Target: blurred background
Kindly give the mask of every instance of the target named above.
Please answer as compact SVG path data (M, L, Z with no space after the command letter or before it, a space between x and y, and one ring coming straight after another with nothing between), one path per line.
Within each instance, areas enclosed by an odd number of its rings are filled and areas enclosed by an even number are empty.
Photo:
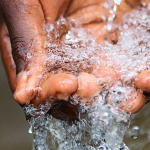
M11 91L10 91L5 72L0 58L0 150L31 150L32 148L32 135L31 135L28 133L29 125L26 121L25 118L22 108L17 104L13 98Z

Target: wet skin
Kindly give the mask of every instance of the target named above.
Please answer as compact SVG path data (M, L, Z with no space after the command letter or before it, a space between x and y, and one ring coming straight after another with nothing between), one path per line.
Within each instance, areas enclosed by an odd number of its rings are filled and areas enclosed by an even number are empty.
M57 100L69 101L69 97L73 95L83 97L84 99L83 103L90 101L93 95L102 91L97 80L100 77L104 78L104 82L111 84L107 77L118 82L120 75L117 74L114 69L107 66L97 69L90 73L82 72L77 76L68 72L61 72L57 74L47 73L44 63L47 57L47 50L45 46L47 39L46 35L43 29L44 27L44 21L47 24L55 21L61 16L65 16L68 20L73 18L75 19L86 28L91 29L91 31L96 38L98 43L103 43L106 37L108 37L108 33L104 30L101 36L96 33L104 27L105 23L100 14L97 18L97 13L101 13L102 4L102 0L85 0L84 3L79 0L69 1L71 0L39 0L41 1L33 0L0 0L0 8L2 13L1 17L0 32L0 38L1 54L8 78L11 89L14 95L14 99L20 104L30 103L36 106L42 103L44 103L50 98ZM141 92L137 91L137 94L133 93L133 95L130 99L133 103L133 107L127 109L129 104L120 108L124 111L134 113L140 110L144 105L146 101L145 96ZM147 92L150 92L150 71L146 70L139 73L138 78L135 82L135 88L141 89ZM120 16L129 11L135 6L140 5L140 2L135 0L127 0L118 8L118 15L115 20L117 23L121 22L121 18ZM26 56L28 52L32 52L32 57L29 61ZM63 108L62 112L67 115L66 107ZM54 110L52 113L55 117L59 116ZM48 78L44 81L44 75L47 74ZM94 12L90 18L88 12ZM114 40L117 41L118 35L116 35ZM71 111L70 103L67 107ZM109 17L109 14L106 10L106 13Z

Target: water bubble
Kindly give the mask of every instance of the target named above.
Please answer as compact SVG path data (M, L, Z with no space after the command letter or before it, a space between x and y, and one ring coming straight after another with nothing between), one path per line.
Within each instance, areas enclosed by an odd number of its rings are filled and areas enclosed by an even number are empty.
M100 145L99 150L107 150L105 146L101 146Z

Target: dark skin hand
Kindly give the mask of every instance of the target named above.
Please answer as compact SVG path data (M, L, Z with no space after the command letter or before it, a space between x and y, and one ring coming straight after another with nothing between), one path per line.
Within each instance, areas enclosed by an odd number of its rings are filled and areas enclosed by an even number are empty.
M97 18L96 11L99 13L101 7L96 7L102 5L100 0L85 0L84 4L81 1L67 0L1 0L0 3L1 16L0 31L0 38L1 54L2 58L7 74L10 86L13 93L15 99L19 104L23 105L26 103L30 103L36 106L43 103L50 98L53 98L60 101L61 100L67 101L68 105L61 110L65 115L69 112L65 110L69 108L71 113L72 106L69 102L69 97L73 94L86 98L90 98L96 93L101 91L103 89L100 89L97 80L97 74L100 78L102 75L105 79L105 72L107 72L107 65L104 70L96 70L90 74L85 72L82 73L77 77L67 72L61 72L57 74L53 74L49 73L46 82L43 78L44 73L46 69L44 62L47 57L47 50L45 46L47 39L44 29L45 24L51 23L58 19L60 16L64 16L69 19L74 18L78 20L85 28L89 28L96 37L98 43L103 42L104 37L106 34L102 37L97 37L96 33L97 30L101 29L102 24L86 24L88 19L88 22L97 21L101 21L102 17ZM149 75L149 71L144 71L138 75L138 79L136 82L135 86L147 92L150 91L149 81L150 77ZM142 93L138 93L139 96L130 100L134 101L135 107L128 112L134 113L141 109L144 105L146 100ZM54 113L56 109L56 105L49 111L57 118L61 118L58 113ZM89 12L89 9L94 11L92 19L85 14ZM123 13L132 9L125 2L123 6L127 6L126 11L122 12L118 12L123 14ZM109 77L117 79L116 75L113 69ZM32 53L32 57L30 60L26 58L28 52ZM80 16L84 15L85 13L84 19L80 20ZM74 106L75 110L78 110L78 106ZM126 108L123 108L124 111L127 111ZM76 115L73 111L71 114ZM129 0L126 2L131 4ZM29 76L28 72L32 72ZM147 80L145 82L145 75ZM42 91L38 89L41 87ZM86 7L89 5L90 7Z

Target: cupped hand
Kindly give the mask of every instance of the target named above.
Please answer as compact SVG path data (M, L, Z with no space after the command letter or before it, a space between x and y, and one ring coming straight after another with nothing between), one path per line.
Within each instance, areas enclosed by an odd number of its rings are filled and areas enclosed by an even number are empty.
M70 0L28 0L7 0L9 1L2 0L0 2L1 18L0 33L1 51L2 57L6 70L11 88L14 93L14 97L16 101L22 104L29 102L34 99L38 92L38 88L45 69L44 62L47 56L47 50L45 47L47 39L44 31L44 27L45 23L50 23L54 21L58 17L64 13L66 9L70 2ZM29 59L30 55L33 58ZM17 73L17 78L16 76Z

